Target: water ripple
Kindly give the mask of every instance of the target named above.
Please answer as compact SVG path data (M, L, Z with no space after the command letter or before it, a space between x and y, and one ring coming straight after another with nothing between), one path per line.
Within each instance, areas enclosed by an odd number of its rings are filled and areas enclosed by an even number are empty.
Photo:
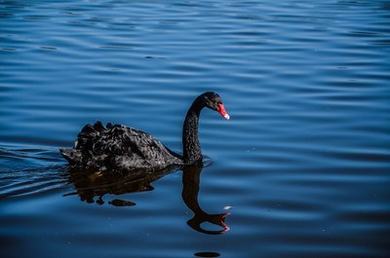
M0 1L0 211L1 257L46 256L59 252L65 257L83 256L88 257L276 257L386 257L388 250L389 215L388 190L390 163L389 45L390 39L388 1L227 1L188 1L144 2L103 0L71 2L38 0L34 1ZM184 115L194 96L206 90L214 90L220 93L232 118L228 123L210 110L203 110L200 122L200 140L204 153L214 161L201 172L197 200L203 212L219 215L225 207L232 207L226 221L231 230L216 237L195 231L187 223L195 213L182 199L182 172L171 173L145 186L150 191L126 192L124 181L116 182L107 194L102 186L92 188L92 196L77 194L77 186L71 183L64 161L58 153L58 147L71 146L82 125L99 120L126 124L149 131L174 150L181 151L181 128ZM204 226L213 229L214 224Z

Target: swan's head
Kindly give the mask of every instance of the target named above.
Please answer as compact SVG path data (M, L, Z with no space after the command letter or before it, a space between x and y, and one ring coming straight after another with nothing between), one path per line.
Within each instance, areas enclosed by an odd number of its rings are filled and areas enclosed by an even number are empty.
M230 119L230 115L227 112L225 108L221 98L217 93L213 92L207 92L201 95L201 96L206 107L207 107L218 112L222 116L226 119L228 120Z

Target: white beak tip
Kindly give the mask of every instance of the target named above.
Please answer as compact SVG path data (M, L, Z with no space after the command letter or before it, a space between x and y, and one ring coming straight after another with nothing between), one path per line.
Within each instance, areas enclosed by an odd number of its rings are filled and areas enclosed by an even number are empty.
M230 119L230 115L229 114L225 114L224 117L227 121L228 120Z

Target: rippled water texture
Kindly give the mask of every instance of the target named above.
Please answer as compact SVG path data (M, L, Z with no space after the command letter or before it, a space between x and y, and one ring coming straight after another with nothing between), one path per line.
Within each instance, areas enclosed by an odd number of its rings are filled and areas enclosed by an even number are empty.
M0 258L37 257L276 257L389 257L390 235L390 51L390 1L374 1L308 1L102 1L10 1L0 0ZM59 147L70 146L83 124L99 120L126 124L150 132L174 150L181 150L181 127L185 112L194 97L205 90L214 90L220 93L232 118L227 122L210 110L202 111L200 135L203 152L210 158L205 167L152 175L147 178L83 178L69 171L58 151Z

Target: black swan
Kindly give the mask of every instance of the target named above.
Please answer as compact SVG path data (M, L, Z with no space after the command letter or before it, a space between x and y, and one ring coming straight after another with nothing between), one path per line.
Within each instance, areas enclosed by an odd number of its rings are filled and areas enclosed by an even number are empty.
M172 151L148 133L122 125L113 125L109 122L105 127L98 121L94 125L86 124L78 135L74 148L70 149L60 149L60 152L69 163L72 168L105 172L106 171L159 170L172 166L192 165L203 158L198 137L198 123L200 112L205 106L218 112L226 119L230 118L229 114L227 113L220 97L217 93L211 92L207 92L202 94L195 99L187 112L183 126L182 140L183 148L183 156Z

